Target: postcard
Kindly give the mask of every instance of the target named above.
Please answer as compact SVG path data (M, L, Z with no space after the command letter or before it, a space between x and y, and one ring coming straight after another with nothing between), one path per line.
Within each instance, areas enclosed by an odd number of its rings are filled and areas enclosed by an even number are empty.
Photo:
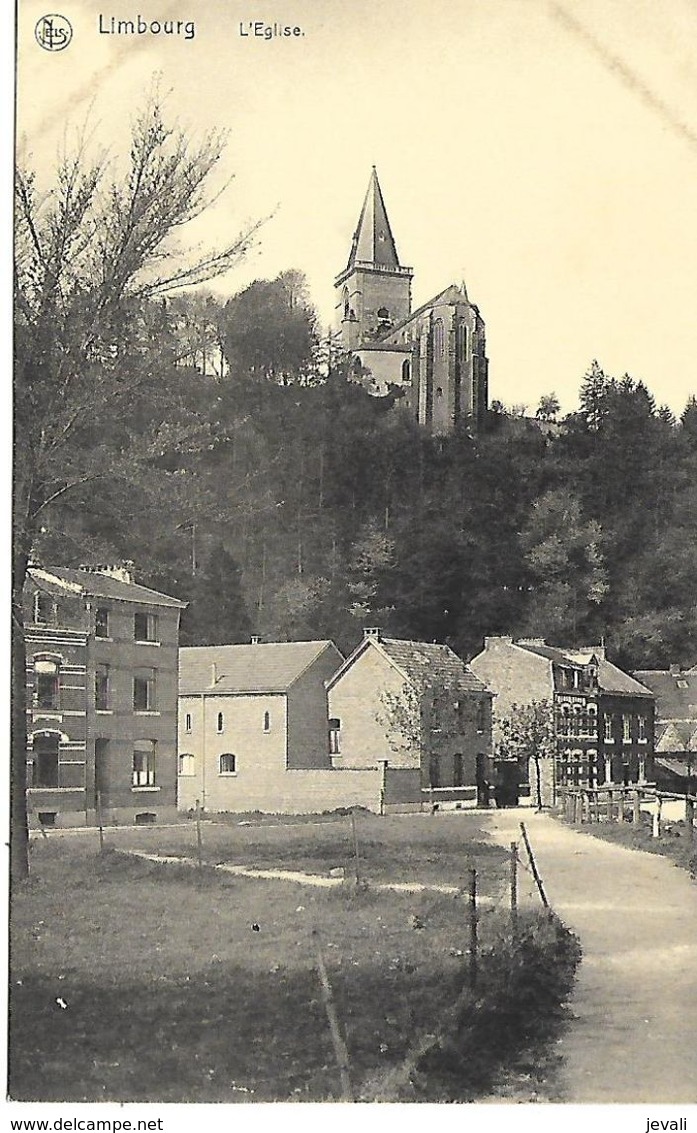
M53 0L19 0L16 12L14 258L8 1114L13 1129L179 1129L189 1122L379 1120L577 1124L686 1133L697 1102L697 571L697 209L697 12L690 0L350 0Z

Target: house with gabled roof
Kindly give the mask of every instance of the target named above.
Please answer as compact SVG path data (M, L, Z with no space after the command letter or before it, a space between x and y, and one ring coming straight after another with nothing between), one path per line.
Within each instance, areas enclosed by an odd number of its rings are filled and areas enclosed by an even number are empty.
M652 691L656 699L655 761L657 779L662 780L664 786L684 790L690 778L692 791L697 774L697 665L685 671L677 665L673 665L667 670L642 670L634 673L635 678Z
M483 794L491 773L491 718L492 692L447 645L389 638L376 628L365 629L363 640L327 684L331 755L334 766L357 770L379 762L387 766L387 802L398 801L419 805L424 790L436 801L472 800Z
M553 802L554 786L618 784L646 781L653 769L654 718L654 696L651 690L608 660L602 644L580 649L566 649L549 646L541 637L515 640L510 636L485 637L483 650L470 661L471 668L496 694L496 720L514 717L519 707L536 702L549 704L556 737L555 764L548 779L549 790L545 802Z
M357 805L379 810L381 773L376 763L363 774L346 774L334 768L330 758L326 683L343 663L343 656L330 640L263 643L255 636L249 644L181 648L180 653L179 700L179 808L187 811L198 805L210 812L310 813Z
M29 567L23 596L26 652L28 805L30 825L56 826L94 824L100 816L104 822L155 822L176 816L177 751L176 746L177 696L177 658L180 615L187 603L135 583L128 565L108 565L79 568L46 567L35 564Z

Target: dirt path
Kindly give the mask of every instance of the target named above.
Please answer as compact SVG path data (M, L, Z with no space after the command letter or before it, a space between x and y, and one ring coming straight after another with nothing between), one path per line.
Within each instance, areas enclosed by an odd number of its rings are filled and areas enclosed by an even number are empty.
M581 939L584 955L572 1004L575 1017L559 1047L563 1057L560 1085L564 1101L604 1103L697 1103L697 886L685 873L660 856L626 849L570 829L547 816L517 811L496 811L485 821L493 839L506 845L519 836L521 816L525 822L551 905ZM522 898L535 900L530 876L523 872Z

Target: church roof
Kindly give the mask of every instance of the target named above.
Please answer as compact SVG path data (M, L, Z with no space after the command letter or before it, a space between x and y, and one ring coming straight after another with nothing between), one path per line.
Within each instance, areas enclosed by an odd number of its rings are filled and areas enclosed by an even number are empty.
M386 268L399 268L400 266L395 243L390 226L375 166L373 166L367 192L364 200L357 227L354 235L348 263L349 268L359 262L376 264Z
M450 304L465 303L478 313L478 308L468 298L466 287L464 281L460 284L452 284L420 306L399 323L391 328L385 339L388 343L397 333L401 333L408 324L415 320L431 308L444 304Z

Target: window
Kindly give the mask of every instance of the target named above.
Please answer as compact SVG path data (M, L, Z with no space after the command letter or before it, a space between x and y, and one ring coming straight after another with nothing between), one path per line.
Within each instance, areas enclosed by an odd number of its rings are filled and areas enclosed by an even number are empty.
M434 345L434 356L437 358L443 358L444 354L444 327L443 320L439 318L435 320L434 327L434 333L433 337Z
M462 787L464 784L464 756L460 753L454 754L453 783L454 787Z
M377 316L380 321L389 321L389 311L385 306L379 308L377 312Z
M604 717L604 739L606 743L614 743L613 730L613 716L607 713Z
M457 352L458 358L462 361L466 360L467 348L467 326L463 323L459 323L457 329Z
M192 729L192 717L191 713L185 713L185 733L191 733Z
M348 320L350 313L350 303L348 290L345 287L343 294L343 302L344 318Z
M157 633L157 624L158 620L156 615L142 612L139 612L134 615L134 632L135 640L141 642L153 642L158 640Z
M401 373L403 382L408 384L411 380L411 364L409 359L405 359L402 364Z
M683 678L678 678L676 681L676 686L681 689L685 689L689 688L689 682Z
M59 664L56 660L44 659L34 659L34 700L36 708L47 710L56 710L59 706L60 691L59 684Z
M271 724L270 711L265 711L263 715L263 729L264 733L270 732Z
M95 707L97 711L108 711L110 706L109 685L109 666L105 664L97 664L95 672Z
M637 717L638 731L638 741L642 743L647 743L646 718L642 716Z
M436 390L436 397L438 400L442 399L444 393L443 388L439 386Z
M33 787L38 788L54 788L59 786L59 739L57 735L40 735L34 737Z
M329 727L329 750L330 754L341 754L341 735L340 737L341 722L339 718L331 718L328 723Z
M154 669L141 669L135 673L133 683L133 703L134 711L139 712L156 710L156 674Z
M483 734L485 729L486 715L486 706L484 702L480 702L477 706L476 715L476 727L478 734Z
M179 776L193 776L195 773L195 758L193 754L187 753L183 753L179 755Z
M98 638L109 638L109 613L108 608L96 608L95 617L95 636Z
M155 752L155 740L138 740L134 742L132 783L133 787L154 787L156 783Z
M570 717L569 713L570 711L568 706L564 705L561 710L559 721L559 728L561 736L568 736L570 733Z
M220 735L224 730L224 715L222 711L217 714L217 731Z
M622 718L622 733L623 742L627 743L631 742L631 717L625 714Z
M237 773L236 768L236 756L232 753L224 753L220 755L220 759L219 766L220 768L219 775L233 775Z
M573 711L573 735L577 736L581 734L582 719L581 716L581 708L575 707Z
M38 623L52 623L55 619L56 609L54 599L46 591L36 590L34 600L34 620Z
M429 763L429 782L431 787L440 787L440 766L439 757L436 755L431 755Z

